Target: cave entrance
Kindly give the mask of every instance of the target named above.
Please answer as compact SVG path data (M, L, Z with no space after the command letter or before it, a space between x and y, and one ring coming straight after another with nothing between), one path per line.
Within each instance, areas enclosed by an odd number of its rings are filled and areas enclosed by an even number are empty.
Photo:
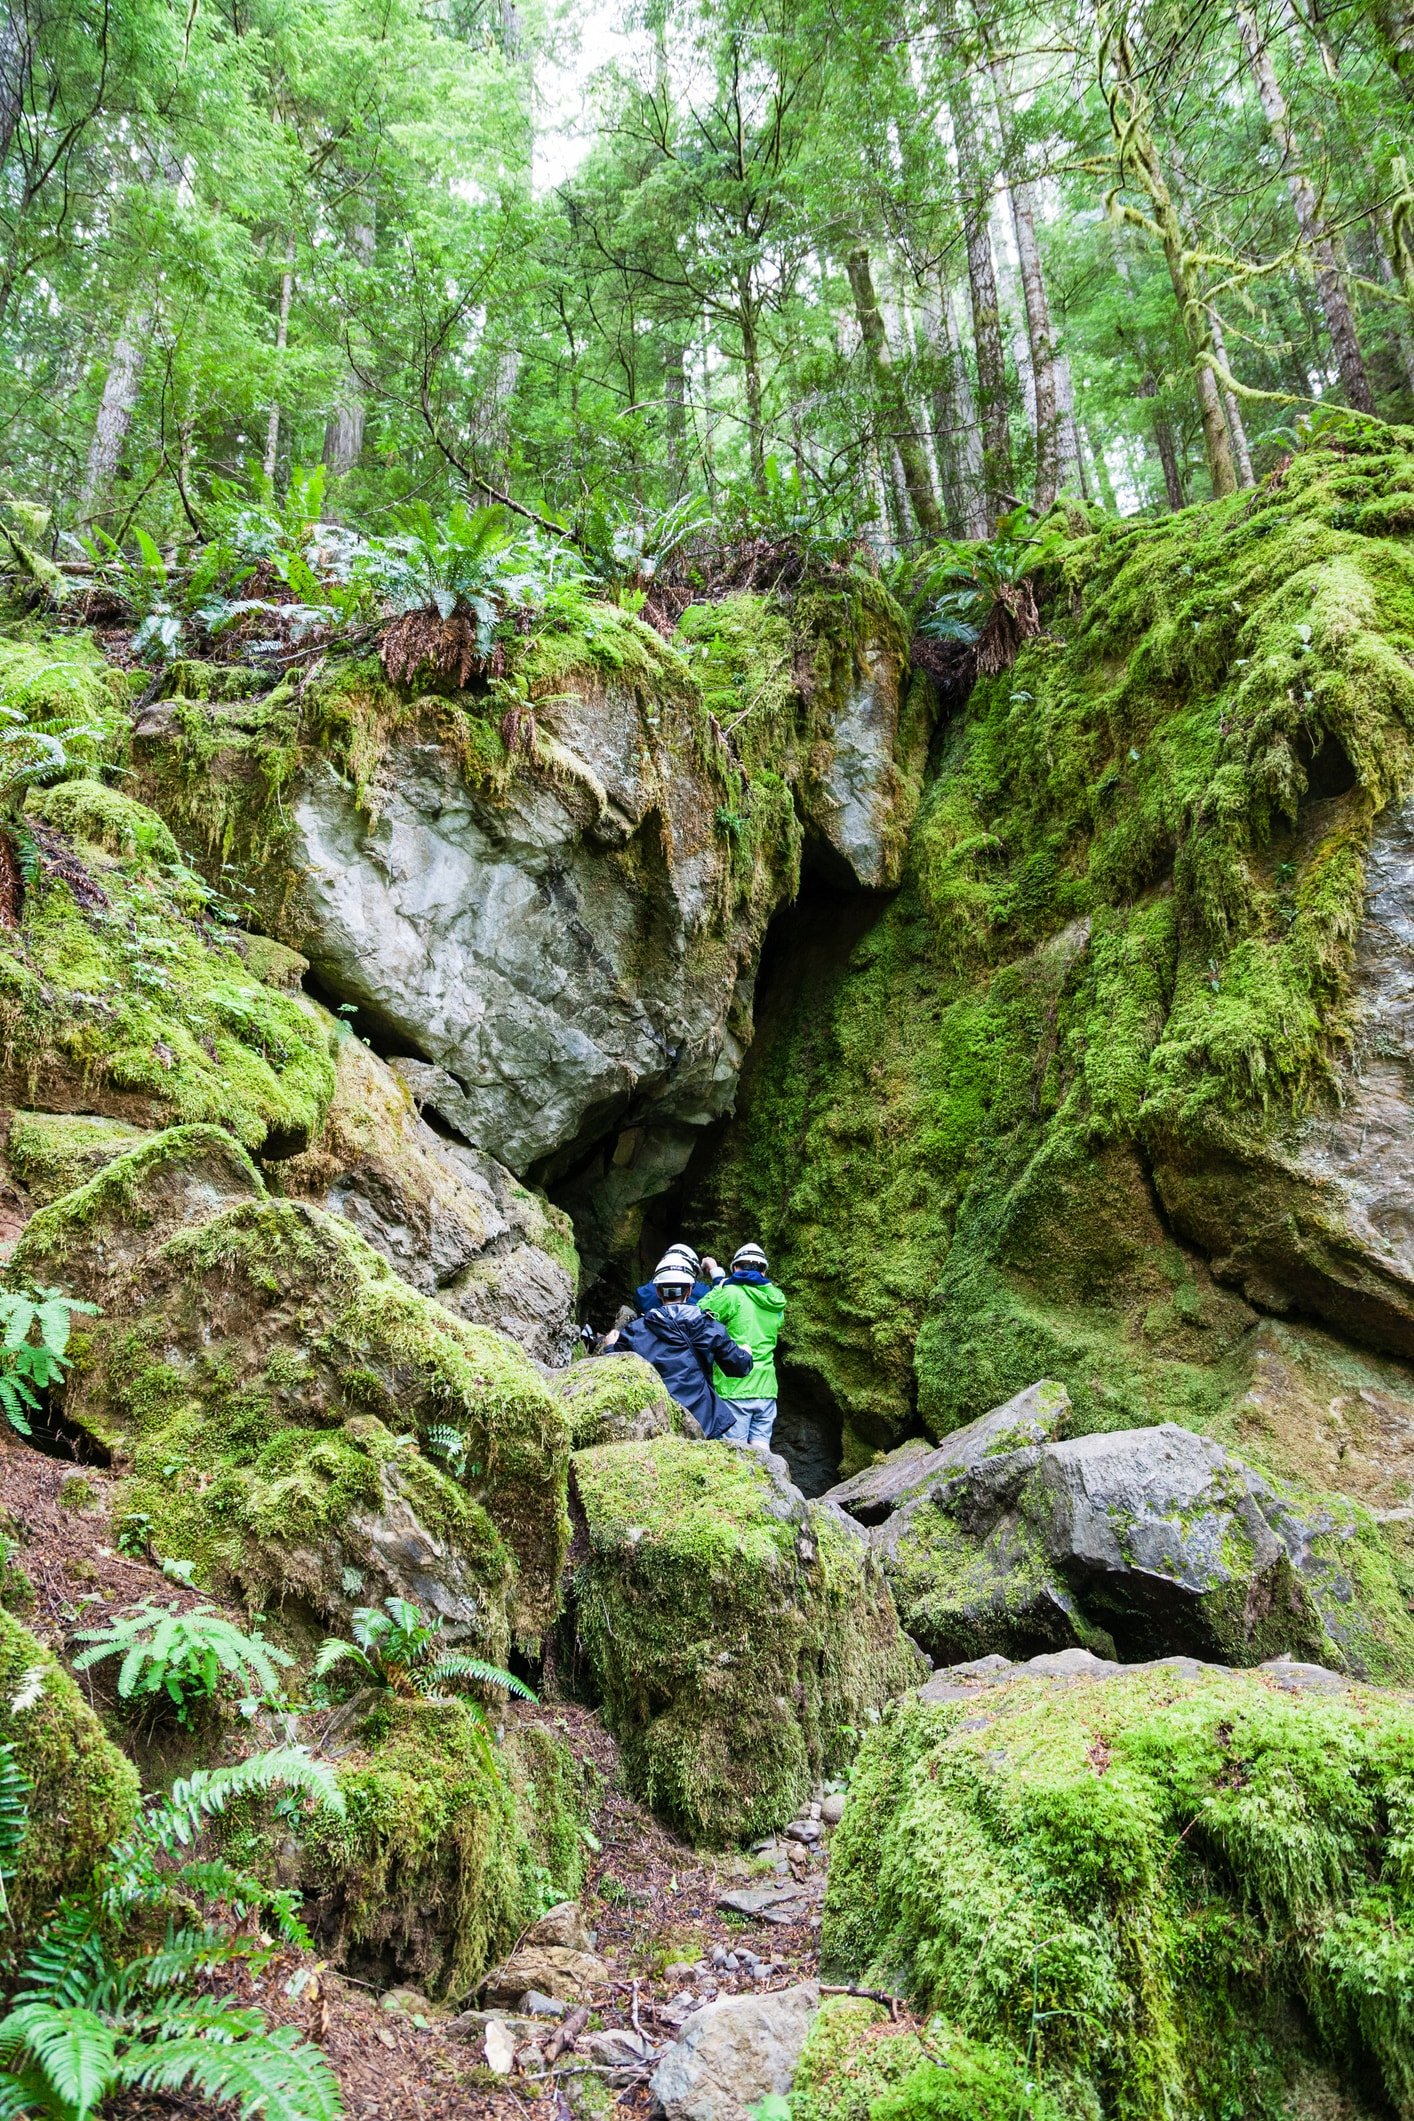
M847 887L825 860L808 853L798 898L774 917L765 934L754 992L754 1035L741 1072L733 1113L707 1126L679 1134L675 1145L663 1129L663 1147L676 1150L677 1169L654 1178L651 1168L631 1234L607 1255L582 1297L582 1315L602 1331L648 1276L670 1242L686 1239L727 1265L736 1246L753 1241L788 1254L788 1232L747 1226L745 1213L731 1200L721 1175L740 1154L758 1084L798 1023L802 1006L827 1016L831 995L860 941L873 929L888 895ZM781 1392L773 1446L786 1458L798 1487L816 1496L837 1481L842 1445L843 1414L819 1374L790 1359L789 1271L782 1276L788 1300L786 1332L778 1365ZM558 1197L586 1232L602 1242L602 1224L593 1228L595 1178L583 1169ZM612 1184L612 1158L642 1155L627 1124L616 1142L595 1152L600 1173Z

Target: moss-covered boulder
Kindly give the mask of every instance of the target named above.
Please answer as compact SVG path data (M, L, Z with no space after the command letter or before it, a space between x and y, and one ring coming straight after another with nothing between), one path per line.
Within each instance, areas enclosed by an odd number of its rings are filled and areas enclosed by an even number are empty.
M626 1354L579 1361L553 1379L576 1451L607 1443L644 1442L680 1427L682 1415L655 1370L638 1356Z
M1062 2107L1033 2079L1021 2054L969 2038L944 2021L932 2020L922 2032L897 2022L885 2007L860 1997L826 1997L814 2022L795 2077L790 2100L791 2121L1021 2121L1061 2121Z
M335 660L307 683L281 685L262 700L221 700L185 675L135 725L136 783L199 860L237 866L255 893L263 925L308 955L321 982L449 1078L464 1137L521 1176L575 1171L575 1212L598 1263L635 1236L645 1200L680 1175L702 1126L729 1106L751 1026L751 987L768 918L795 893L807 837L851 890L893 882L918 796L933 706L927 686L905 690L906 632L901 611L877 580L847 575L789 598L736 597L691 611L674 643L612 605L571 607L507 649L508 669L494 684L451 693L392 682L374 658Z
M1414 1793L1414 1710L1408 1698L1344 1682L1316 1667L1280 1663L1242 1674L1181 1659L1123 1668L1071 1652L1026 1665L940 1674L865 1738L833 1853L821 1948L829 1976L897 1987L966 2036L1021 2059L1065 2113L1156 2121L1171 2114L1269 2116L1308 2111L1410 2111L1414 2090L1414 2038L1404 1997L1414 1929L1401 1826ZM1334 2077L1351 2105L1292 2107L1294 2080L1335 2092ZM879 2116L935 2110L881 2105Z
M365 1714L338 1769L346 1809L342 1818L317 1820L302 1863L312 1923L321 1944L343 1966L384 1986L405 1980L436 1996L460 2000L548 1905L580 1893L593 1797L592 1773L574 1760L564 1742L542 1723L512 1721L497 1744L467 1704L390 1700Z
M281 1192L306 1198L350 1220L406 1281L463 1318L507 1333L540 1362L567 1363L574 1343L573 1313L578 1267L569 1218L481 1151L436 1133L420 1116L422 1076L441 1073L416 1062L390 1066L344 1026L329 1019L336 1069L335 1093L319 1133L304 1154L284 1162L275 1176Z
M981 680L945 732L913 834L901 890L862 936L837 920L834 947L773 983L722 1160L699 1193L695 1226L714 1242L755 1231L792 1299L792 1365L846 1426L846 1452L895 1442L920 1422L936 1438L1045 1374L1067 1384L1081 1429L1176 1423L1225 1435L1251 1394L1263 1397L1273 1472L1300 1475L1325 1451L1324 1403L1393 1396L1414 1438L1406 1168L1414 1078L1408 1035L1407 789L1414 751L1414 539L1383 503L1414 478L1414 434L1376 430L1298 457L1253 494L1075 540L1042 583L1047 625L1009 671ZM1286 1313L1289 1366L1327 1377L1285 1411L1262 1382L1260 1315ZM1410 1462L1406 1440L1380 1501L1397 1507Z
M128 1154L149 1139L151 1132L117 1119L86 1113L31 1112L20 1110L11 1115L5 1146L10 1171L24 1188L31 1203L39 1207L80 1186L120 1156Z
M34 1216L9 1268L18 1281L56 1282L102 1307L73 1343L76 1358L64 1401L70 1417L113 1451L125 1471L124 1504L148 1519L158 1552L191 1558L210 1587L238 1591L251 1604L292 1596L327 1621L345 1622L351 1607L396 1592L436 1613L503 1661L511 1638L537 1639L554 1615L567 1528L564 1494L569 1435L556 1401L527 1357L501 1334L460 1321L404 1283L343 1218L271 1194L238 1144L211 1127L163 1133Z
M137 1772L109 1740L75 1684L46 1648L17 1620L0 1607L0 1745L13 1748L13 1758L28 1787L23 1800L27 1819L14 1871L4 1882L0 1921L0 1954L22 1942L63 1893L81 1885L108 1845L122 1834L136 1809L139 1795Z
M888 1588L861 1535L834 1511L806 1504L773 1467L746 1449L664 1436L644 1443L608 1444L575 1453L572 1482L583 1528L570 1585L578 1668L620 1741L632 1788L668 1821L701 1843L722 1844L778 1828L789 1820L821 1779L844 1768L861 1727L918 1674L921 1660L901 1634Z
M184 1122L215 1122L267 1157L304 1147L323 1117L335 1086L327 1028L297 997L265 986L209 913L210 894L180 861L168 827L140 803L92 779L61 783L32 797L18 836L26 856L22 916L17 926L0 930L0 1090L11 1104L51 1112L97 1114L145 1128Z

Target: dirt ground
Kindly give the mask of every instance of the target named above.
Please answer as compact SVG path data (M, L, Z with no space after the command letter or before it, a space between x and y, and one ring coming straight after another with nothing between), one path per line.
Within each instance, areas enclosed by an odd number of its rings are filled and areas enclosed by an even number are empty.
M789 1881L784 1843L755 1855L706 1856L682 1843L633 1800L623 1787L616 1746L594 1713L574 1705L548 1704L525 1714L543 1717L600 1770L604 1791L595 1828L599 1844L580 1904L612 1980L591 1995L587 2032L632 2029L655 2051L672 2040L687 2009L718 1994L788 1986L814 1973L826 1858L817 1850L800 1866L803 1914L784 1927L719 1911L718 1896L731 1887ZM575 2050L560 2059L569 2075L495 2077L487 2067L481 2030L450 2031L453 2010L390 2011L375 1993L306 1956L289 1953L255 1979L243 1975L241 2000L259 2004L274 2022L296 2024L323 2048L342 2084L349 2116L370 2121L574 2121L573 2073L598 2071L625 2121L655 2110L646 2084L653 2062L645 2060L634 2080ZM106 1610L152 1596L188 1606L198 1595L165 1577L154 1559L118 1553L110 1514L114 1477L100 1467L67 1463L5 1438L0 1441L0 1531L34 1588L33 1604L21 1617L56 1650ZM200 2099L134 2095L108 2110L122 2121L155 2121L158 2116L211 2114ZM709 1959L714 1946L725 1952L748 1948L772 1969L755 1977L745 1969L666 1979L668 1965ZM151 1744L137 1749L145 1784L188 1763ZM103 1708L102 1675L86 1674L95 1706ZM547 2019L544 2040L557 2030Z

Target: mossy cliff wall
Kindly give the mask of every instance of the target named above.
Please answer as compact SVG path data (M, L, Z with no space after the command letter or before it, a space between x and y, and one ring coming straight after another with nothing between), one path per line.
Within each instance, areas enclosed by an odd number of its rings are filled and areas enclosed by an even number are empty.
M1152 523L1118 524L1069 545L1044 584L1045 631L1006 674L982 681L941 735L898 894L845 962L796 991L784 967L732 1126L696 1197L707 1235L759 1235L792 1297L791 1360L847 1417L846 1453L865 1451L916 1426L941 1434L1046 1374L1067 1383L1081 1428L1172 1421L1232 1431L1291 1471L1339 1486L1338 1463L1365 1459L1375 1500L1398 1500L1408 1474L1414 1267L1398 1197L1413 1105L1414 1047L1397 1001L1408 975L1404 802L1414 751L1414 434L1385 432L1296 458L1254 493ZM1376 1102L1382 1128L1341 1123L1361 1097Z

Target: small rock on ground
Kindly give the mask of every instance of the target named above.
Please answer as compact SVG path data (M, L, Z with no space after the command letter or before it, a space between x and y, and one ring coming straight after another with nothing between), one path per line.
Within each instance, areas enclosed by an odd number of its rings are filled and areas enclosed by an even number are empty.
M760 1995L723 1997L693 2013L655 2072L650 2084L669 2121L748 2121L751 2108L771 2093L788 2093L821 1993L814 1981Z

